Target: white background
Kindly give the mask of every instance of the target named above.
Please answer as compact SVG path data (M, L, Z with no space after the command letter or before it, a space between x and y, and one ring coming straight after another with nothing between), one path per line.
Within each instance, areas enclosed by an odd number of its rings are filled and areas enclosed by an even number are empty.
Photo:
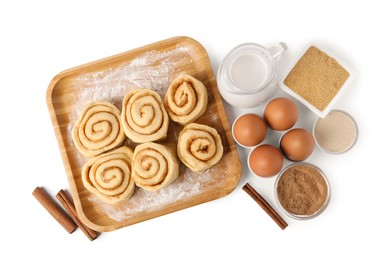
M26 255L34 259L111 259L202 259L212 259L253 257L259 259L329 259L334 258L389 259L389 175L389 76L390 44L388 29L390 22L389 9L377 1L369 1L364 5L351 1L256 1L211 1L106 1L4 1L0 4L1 128L1 186L0 190L1 208L0 218L2 243L0 259L16 259ZM52 78L62 70L174 36L185 35L198 40L208 51L215 72L225 54L236 45L250 41L269 46L280 41L286 42L290 48L277 68L280 73L302 48L312 42L330 47L356 69L359 75L335 106L351 113L359 124L360 138L354 149L344 155L332 156L317 150L308 161L316 164L324 170L332 184L332 197L328 209L320 217L307 221L298 221L285 217L290 226L283 232L240 187L250 181L274 206L273 190L274 178L264 179L252 177L244 163L240 185L229 195L221 199L101 235L97 240L90 242L79 229L71 236L62 229L33 197L31 193L36 186L44 186L53 197L60 189L69 187L46 105L46 89ZM250 110L237 110L225 105L230 122L241 113L251 111L261 114L261 107ZM298 123L309 128L315 117L301 106L303 116ZM248 151L239 148L241 157L244 162Z

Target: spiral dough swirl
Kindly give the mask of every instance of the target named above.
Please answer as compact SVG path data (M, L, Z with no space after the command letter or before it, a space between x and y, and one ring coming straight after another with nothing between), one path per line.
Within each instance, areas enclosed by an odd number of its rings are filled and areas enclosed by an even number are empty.
M182 125L185 125L193 122L197 119L202 115L203 115L206 109L208 100L206 87L204 86L202 82L189 75L181 75L174 80L170 85L165 96L164 104L169 115L172 120Z
M87 190L93 193L105 202L113 205L121 203L130 199L134 191L134 181L131 176L132 170L131 165L131 161L133 154L132 150L130 148L123 146L111 152L103 154L88 160L83 167L82 172L82 181Z
M176 151L172 147L150 142L138 145L135 149L132 161L132 167L133 169L132 176L137 186L141 187L147 190L154 191L160 190L168 185L178 178L179 174L179 162L176 155Z
M167 134L169 122L169 117L163 105L161 98L158 93L148 89L138 89L132 91L125 96L123 101L121 118L126 136L136 143L141 143L160 140L165 138Z
M222 157L223 153L223 148L222 144L221 139L217 131L213 128L209 126L200 124L193 123L186 126L182 130L179 135L177 147L177 151L179 159L190 169L195 172L202 172L219 162Z
M94 102L87 106L83 111L81 115L76 122L72 130L72 138L76 147L80 153L86 156L94 156L117 147L121 145L125 138L125 134L121 125L120 116L120 111L112 104L108 102Z

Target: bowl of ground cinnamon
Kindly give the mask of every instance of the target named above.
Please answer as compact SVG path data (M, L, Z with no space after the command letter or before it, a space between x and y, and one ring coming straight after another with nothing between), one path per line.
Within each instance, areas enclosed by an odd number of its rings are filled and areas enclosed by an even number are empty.
M294 163L286 167L277 178L275 184L275 196L278 204L285 214L295 219L304 220L314 218L323 212L327 206L330 199L330 185L328 180L322 170L315 165L305 162L300 162L298 163Z
M281 79L280 85L281 89L290 94L306 106L321 118L325 117L329 112L350 83L355 78L356 74L353 69L340 58L335 55L327 48L310 45L303 51L291 65L286 74Z

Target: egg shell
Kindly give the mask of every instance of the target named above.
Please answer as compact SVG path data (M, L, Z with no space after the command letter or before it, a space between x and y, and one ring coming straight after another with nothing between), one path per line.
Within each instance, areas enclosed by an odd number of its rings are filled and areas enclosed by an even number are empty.
M251 171L256 175L262 177L271 177L275 175L280 172L283 166L283 156L280 150L276 147L268 144L263 144L265 145L260 145L253 149L249 156L248 161L248 165Z
M310 132L302 128L295 128L297 129L292 129L285 133L282 138L280 144L280 148L283 154L289 159L293 161L302 161L306 159L311 155L315 148L315 140Z
M233 130L233 134L235 138L238 143L244 146L255 146L261 143L264 139L267 131L267 127L265 122L261 116L254 114L244 114L238 118L234 124Z
M298 119L298 115L299 115L297 106L294 102L287 98L275 98L269 102L265 108L264 113L264 119L271 129L278 131L284 131L289 129L294 126Z

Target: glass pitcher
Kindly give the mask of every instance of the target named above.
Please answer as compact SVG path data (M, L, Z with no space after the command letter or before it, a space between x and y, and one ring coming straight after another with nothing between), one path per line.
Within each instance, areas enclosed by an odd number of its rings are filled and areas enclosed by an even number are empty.
M245 43L238 46L233 49L226 55L219 68L217 76L218 89L224 100L233 106L247 108L258 106L272 95L277 85L275 71L276 62L282 57L287 48L285 43L281 42L268 49L256 43Z

